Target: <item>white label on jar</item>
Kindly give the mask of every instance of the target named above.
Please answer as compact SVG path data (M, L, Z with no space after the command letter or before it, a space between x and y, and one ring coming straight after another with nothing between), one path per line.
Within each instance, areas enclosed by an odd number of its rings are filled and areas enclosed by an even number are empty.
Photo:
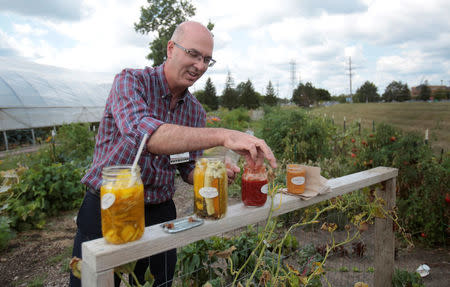
M268 193L268 184L266 184L262 186L261 189L261 193L266 194Z
M103 195L101 201L101 207L104 211L105 210L112 206L115 201L115 195L112 193L107 193Z
M291 180L292 184L297 185L301 185L305 183L305 178L301 176L297 177L293 177Z
M213 187L204 187L199 190L200 195L205 198L214 198L218 196L218 192L217 188Z

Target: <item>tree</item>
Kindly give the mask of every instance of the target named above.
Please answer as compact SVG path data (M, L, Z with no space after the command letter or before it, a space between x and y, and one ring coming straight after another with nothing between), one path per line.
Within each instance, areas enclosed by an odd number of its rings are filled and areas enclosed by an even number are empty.
M381 99L377 91L378 89L374 84L368 81L366 81L362 86L357 89L356 93L353 97L353 102L358 102L362 103L367 102L377 102Z
M278 100L275 94L275 92L272 84L270 80L269 82L266 89L266 94L264 98L264 103L270 106L274 106L277 104Z
M239 94L239 99L240 105L248 109L255 109L259 107L260 106L258 94L256 93L250 80L249 78L248 81L244 83L240 83L237 88L237 90Z
M396 101L403 102L401 101L406 101L411 99L411 96L410 91L407 84L402 84L402 82L393 81L386 87L385 91L382 96L382 99L387 102Z
M234 88L234 81L231 75L230 71L228 71L224 90L223 91L221 98L221 105L226 108L231 109L229 110L239 107L238 94Z
M431 89L429 88L427 83L426 83L419 85L419 91L418 100L427 101L430 99L431 95Z
M316 90L310 82L305 83L307 84L300 83L296 89L294 90L292 98L292 102L299 106L301 106L308 107L314 103L316 95Z
M441 100L450 99L450 90L440 89L436 91L433 94L434 99L439 101Z
M166 46L177 25L187 20L191 17L195 15L195 7L187 0L147 0L149 6L145 8L141 6L141 14L139 23L134 23L135 31L145 34L152 32L156 32L157 35L149 45L151 52L147 55L147 59L153 60L153 66L157 66L164 62L166 55ZM208 29L212 30L213 25L209 22Z
M319 89L316 89L316 100L319 101L329 101L331 100L331 96L329 92L326 90L321 88L317 88Z
M193 93L193 94L197 99L200 103L205 104L205 91L203 90L198 90Z
M213 84L211 80L211 78L208 78L205 84L204 93L204 104L206 104L209 108L213 110L217 110L218 108L218 98L216 94L216 89Z

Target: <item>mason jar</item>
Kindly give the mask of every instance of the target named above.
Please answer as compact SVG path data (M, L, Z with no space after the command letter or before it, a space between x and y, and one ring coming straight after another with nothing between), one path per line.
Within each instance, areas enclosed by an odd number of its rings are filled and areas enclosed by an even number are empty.
M305 187L305 177L306 171L304 167L298 164L287 164L286 169L286 180L288 193L295 194L300 194L304 193Z
M266 167L262 164L259 168L246 165L241 179L241 195L243 203L247 206L263 206L267 200L268 186L268 179Z
M133 176L131 166L111 166L103 168L102 173L102 185L100 190L101 204L101 212L102 234L106 241L115 244L120 244L138 240L143 235L145 228L144 203L144 190L139 167L137 167Z
M194 171L194 212L198 217L208 219L219 219L224 217L227 211L228 195L228 181L226 168L223 157L203 157L196 161L196 165Z

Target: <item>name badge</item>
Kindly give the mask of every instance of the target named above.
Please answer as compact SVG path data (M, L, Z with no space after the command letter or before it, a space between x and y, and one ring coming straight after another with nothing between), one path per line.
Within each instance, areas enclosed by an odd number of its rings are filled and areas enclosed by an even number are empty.
M170 164L177 164L181 163L188 162L190 158L189 153L190 152L187 152L183 153L170 155Z

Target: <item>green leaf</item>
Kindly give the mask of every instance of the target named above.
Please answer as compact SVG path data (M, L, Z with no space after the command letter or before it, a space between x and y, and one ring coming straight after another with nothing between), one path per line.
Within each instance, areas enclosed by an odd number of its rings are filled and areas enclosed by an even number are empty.
M148 266L144 275L145 282L146 281L151 283L152 284L148 286L152 286L154 282L154 277L150 270L150 267Z

